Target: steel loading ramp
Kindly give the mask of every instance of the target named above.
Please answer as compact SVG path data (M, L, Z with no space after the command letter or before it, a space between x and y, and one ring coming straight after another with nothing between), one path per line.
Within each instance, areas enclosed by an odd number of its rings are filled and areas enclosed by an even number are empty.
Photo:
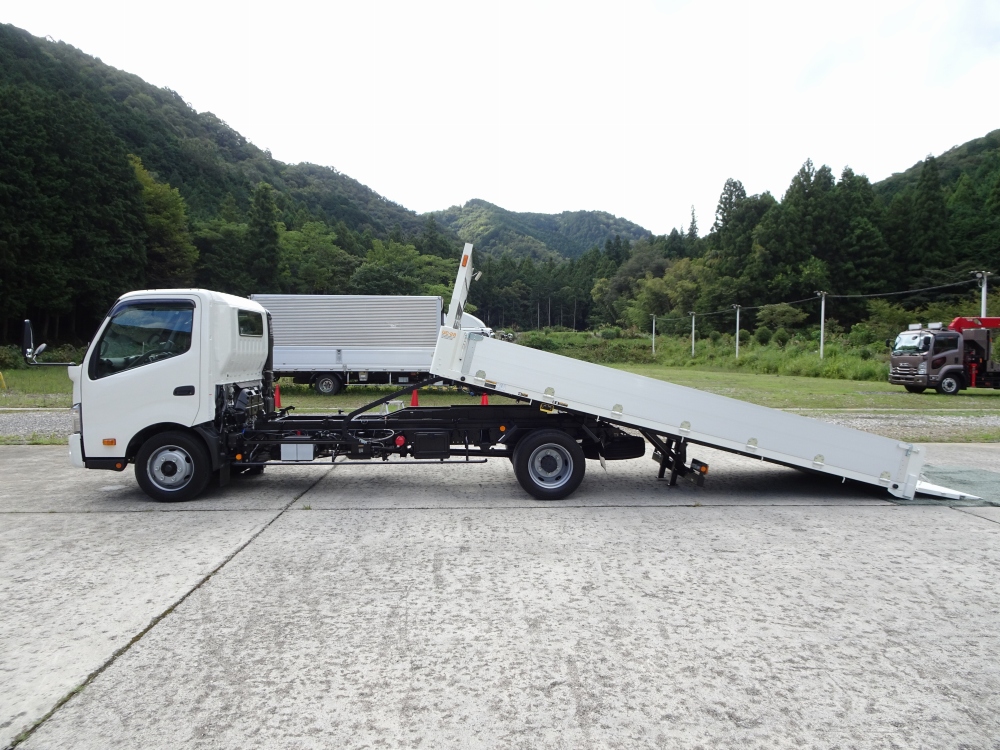
M471 245L466 244L445 325L440 332L431 369L434 375L564 410L584 413L687 442L716 447L743 455L885 487L893 496L910 499L918 492L956 499L974 499L969 495L920 481L925 451L919 446L666 382L461 331L461 316L472 280Z

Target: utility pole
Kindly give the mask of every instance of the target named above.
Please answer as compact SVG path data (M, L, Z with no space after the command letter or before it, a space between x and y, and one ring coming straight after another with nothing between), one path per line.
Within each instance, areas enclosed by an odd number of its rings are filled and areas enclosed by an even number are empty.
M741 305L735 304L731 306L736 309L736 358L737 360L739 355L740 321L740 313Z
M692 323L691 332L691 355L693 359L695 355L695 327L696 313L693 311L688 312L691 316Z
M576 319L577 311L577 302L576 297L574 291L574 300L573 323L573 330L576 331L576 327L577 317Z
M551 296L549 296L548 299L548 312L547 316L548 320L548 324L547 322L548 327L551 327Z
M987 305L988 283L988 278L993 272L985 271L975 271L971 272L978 279L981 290L981 310L980 317L987 317Z
M536 329L540 331L540 301L538 301L536 311Z
M821 300L821 326L820 349L820 358L823 360L824 356L825 326L825 299L828 293L824 291L816 291L816 294L820 296Z
M655 314L651 314L652 322L652 353L655 357L655 343L656 329L655 325L656 321L656 317Z

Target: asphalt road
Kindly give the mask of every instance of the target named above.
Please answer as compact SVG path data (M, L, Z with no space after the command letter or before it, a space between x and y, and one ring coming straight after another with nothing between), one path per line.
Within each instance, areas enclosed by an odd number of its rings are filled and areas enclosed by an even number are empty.
M712 465L706 487L658 482L650 459L588 466L588 479L570 500L540 504L520 491L505 460L470 466L291 467L241 479L192 503L165 505L146 500L131 475L69 468L63 446L0 446L0 747L39 748L412 748L781 748L1000 748L1000 508L894 503L879 491L703 449L690 453ZM987 501L1000 503L1000 445L946 445L930 447L931 476L982 487Z

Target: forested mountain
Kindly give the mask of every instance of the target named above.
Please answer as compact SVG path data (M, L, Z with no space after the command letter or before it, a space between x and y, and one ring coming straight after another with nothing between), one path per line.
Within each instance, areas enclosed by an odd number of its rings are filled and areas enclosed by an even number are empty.
M625 325L647 330L655 314L660 330L687 329L689 311L699 312L699 330L729 330L732 304L749 308L813 297L819 289L835 295L877 294L965 280L973 268L1000 272L1000 130L959 147L876 184L846 168L839 174L806 160L782 196L748 195L737 178L724 183L712 228L702 236L694 225L659 236L609 214L586 211L549 215L510 212L481 200L420 217L331 168L279 163L210 113L196 113L175 92L155 87L66 45L39 39L13 27L0 25L0 341L19 339L19 318L33 316L48 339L86 340L110 303L124 291L140 288L198 285L242 295L254 292L448 294L463 240L475 241L482 280L472 287L471 302L491 324L507 327ZM846 326L867 315L867 300L837 300L831 314ZM904 304L922 304L958 289L902 298ZM814 321L818 306L811 302L801 308ZM743 325L753 328L755 311L746 309Z
M408 210L332 168L310 164L284 165L209 112L197 113L175 92L150 85L136 76L111 67L65 43L42 40L10 25L0 25L0 300L0 341L18 338L16 322L29 313L41 318L44 336L85 337L115 297L129 289L197 284L239 294L266 291L313 293L447 293L462 242L453 229ZM523 224L554 252L578 254L587 242L602 242L628 222L584 211L580 218L532 216Z
M473 243L479 250L499 256L507 252L540 260L551 258L577 258L590 248L602 245L607 239L619 236L626 240L636 240L651 235L649 231L627 220L599 211L569 211L558 214L520 213L508 211L483 200L474 199L461 206L455 206L432 215L443 225L454 230L463 241Z

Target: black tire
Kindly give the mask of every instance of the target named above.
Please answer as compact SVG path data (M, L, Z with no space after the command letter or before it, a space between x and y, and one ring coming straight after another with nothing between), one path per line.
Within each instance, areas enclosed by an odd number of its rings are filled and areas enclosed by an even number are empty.
M143 444L135 458L135 473L137 481L145 493L153 499L162 502L178 502L194 499L204 490L212 475L209 455L201 439L188 433L171 431L155 434Z
M903 386L908 392L912 393L919 394L923 393L926 389L926 387L922 386L908 385Z
M956 395L961 389L963 385L960 376L952 375L945 375L942 379L940 383L936 388L937 392L943 395Z
M313 384L316 391L319 395L332 396L336 395L343 389L343 382L340 376L332 373L325 373L318 376Z
M578 443L564 431L552 429L535 431L520 439L514 451L513 467L516 478L524 490L538 500L556 500L566 498L575 491L584 477L586 460L582 449Z

